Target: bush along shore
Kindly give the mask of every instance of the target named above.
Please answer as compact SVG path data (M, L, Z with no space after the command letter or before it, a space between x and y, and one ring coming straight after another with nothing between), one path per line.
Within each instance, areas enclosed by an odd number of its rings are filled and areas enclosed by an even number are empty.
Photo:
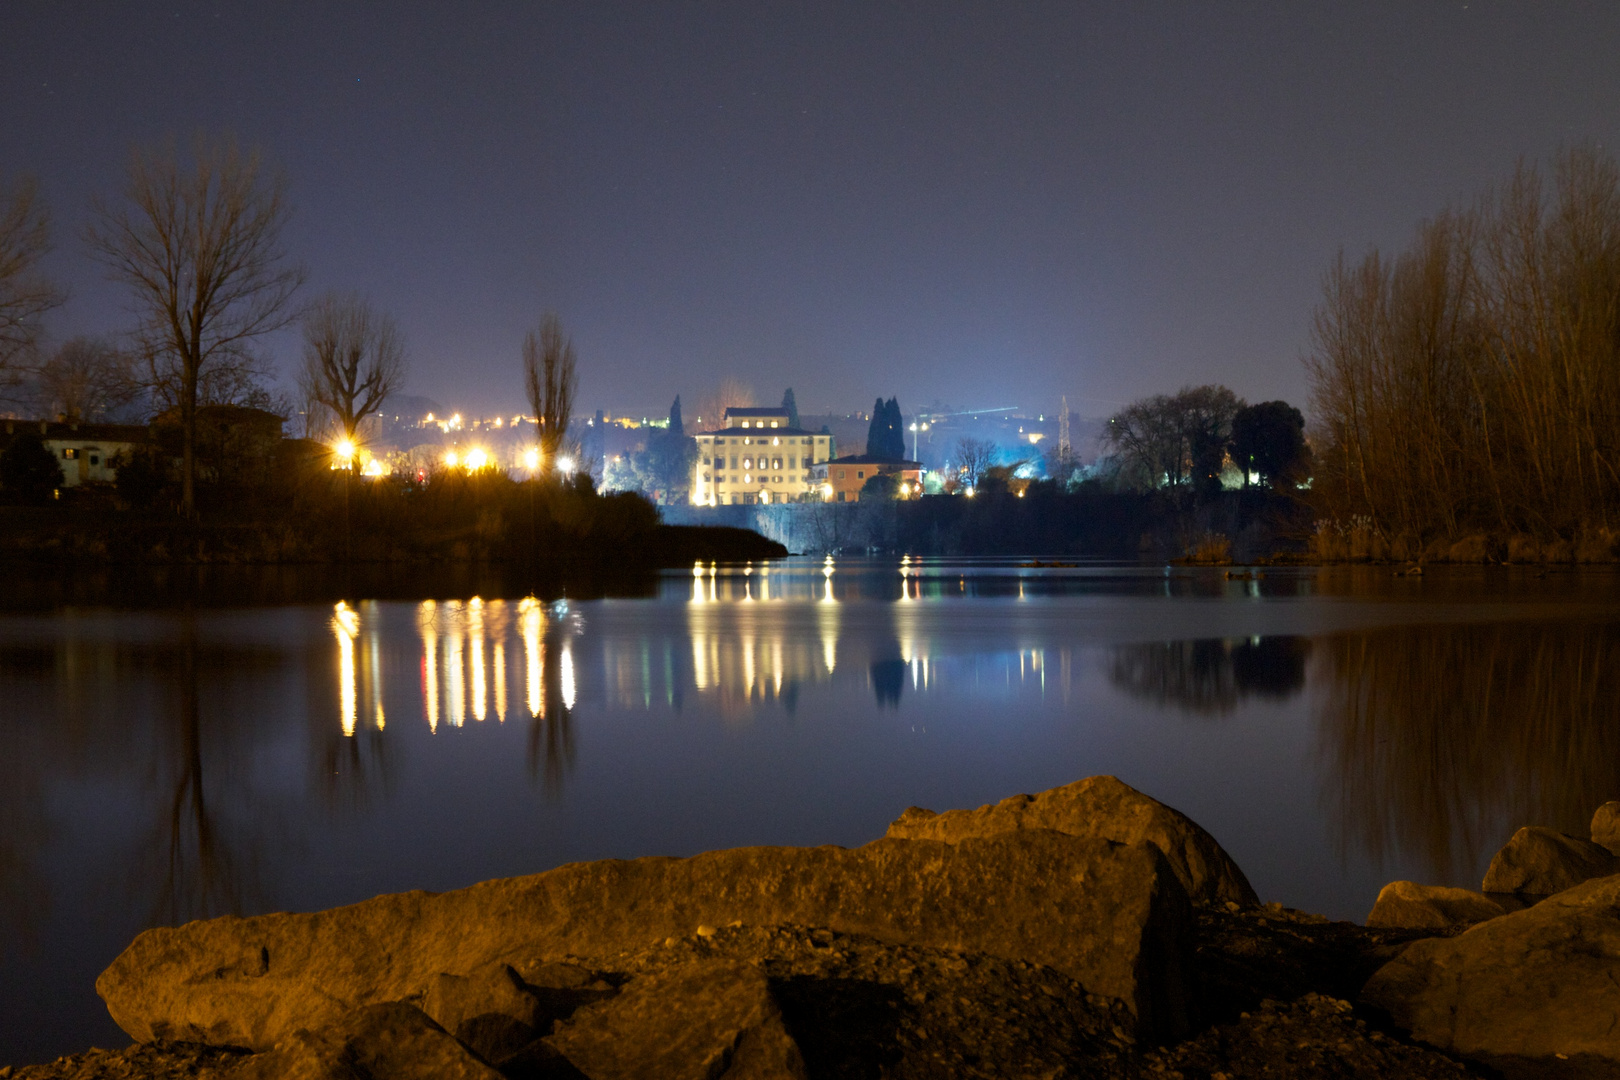
M728 527L665 525L654 506L639 495L597 493L588 477L519 482L498 471L438 474L421 482L356 478L341 471L304 469L286 481L239 490L204 487L198 519L188 521L160 502L132 503L109 490L73 492L71 499L43 506L0 506L0 559L81 567L98 564L377 564L423 562L492 562L527 566L562 563L603 564L621 567L669 567L704 560L738 561L786 556L786 548L749 530Z
M1620 802L1599 809L1591 841L1527 827L1499 853L1480 892L1391 883L1363 927L1261 903L1239 868L1198 824L1109 776L967 811L906 810L883 837L859 848L738 848L695 856L589 862L441 894L395 893L331 911L208 920L143 932L98 979L97 990L134 1045L1 1072L8 1077L458 1078L905 1077L1589 1077L1620 1076Z

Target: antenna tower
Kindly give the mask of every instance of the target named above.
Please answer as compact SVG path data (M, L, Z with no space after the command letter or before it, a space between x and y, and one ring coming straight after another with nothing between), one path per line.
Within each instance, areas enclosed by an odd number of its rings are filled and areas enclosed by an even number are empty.
M1072 457L1072 447L1070 435L1070 413L1065 396L1063 396L1061 409L1059 417L1058 452L1060 460L1067 461Z

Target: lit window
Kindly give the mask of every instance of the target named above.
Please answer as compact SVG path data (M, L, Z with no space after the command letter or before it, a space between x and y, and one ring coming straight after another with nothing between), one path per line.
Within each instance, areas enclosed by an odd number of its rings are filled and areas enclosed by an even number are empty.
M777 421L770 421L770 428L776 428L779 426Z
M741 423L741 427L746 428L750 427L750 422L744 419Z

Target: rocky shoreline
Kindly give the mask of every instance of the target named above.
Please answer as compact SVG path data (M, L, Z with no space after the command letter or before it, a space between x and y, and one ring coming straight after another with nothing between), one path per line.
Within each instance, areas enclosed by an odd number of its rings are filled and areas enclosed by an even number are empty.
M0 1072L0 1080L116 1077L359 1078L904 1077L1620 1077L1620 859L1608 848L1620 803L1600 809L1592 841L1522 829L1492 864L1492 895L1392 882L1365 927L1259 903L1241 871L1195 822L1107 776L969 811L906 811L881 839L860 848L745 848L696 856L577 864L443 894L399 893L325 912L211 920L144 932L102 975L97 988L135 1045Z

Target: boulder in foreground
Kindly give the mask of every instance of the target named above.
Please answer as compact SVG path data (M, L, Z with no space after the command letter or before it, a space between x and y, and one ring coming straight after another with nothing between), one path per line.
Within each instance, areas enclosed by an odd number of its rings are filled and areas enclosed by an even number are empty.
M952 810L940 814L914 806L888 827L887 838L938 840L948 843L1030 829L1051 830L1078 837L1098 838L1126 844L1147 841L1162 851L1188 894L1195 902L1255 905L1259 902L1246 877L1210 834L1186 816L1140 792L1110 775L1092 777L1034 795L1020 794L974 810Z
M1613 854L1620 855L1620 801L1611 801L1603 804L1595 811L1590 828L1591 840L1607 849Z
M1514 893L1534 895L1553 895L1592 879L1620 873L1620 859L1600 844L1575 838L1548 828L1531 826L1520 828L1503 848L1493 857L1482 886L1485 892Z
M1370 927L1422 929L1442 929L1459 924L1474 924L1506 914L1500 903L1481 893L1459 888L1419 885L1409 881L1394 881L1381 890L1366 923Z
M1492 919L1451 938L1429 938L1415 942L1375 973L1363 990L1363 1000L1388 1012L1395 1023L1426 1043L1509 1070L1544 1063L1589 1061L1588 1075L1620 1074L1620 980L1620 876L1589 881L1523 910Z
M418 1009L401 1001L361 1007L321 1031L299 1031L289 1036L268 1053L253 1056L232 1074L232 1080L453 1080L503 1080L501 1074L477 1058Z
M318 913L222 918L143 932L102 975L96 985L115 1021L137 1040L165 1038L268 1049L300 1029L331 1025L352 1009L379 1002L419 999L444 975L462 976L505 963L521 972L543 960L615 958L705 925L797 923L934 948L959 949L1048 966L1078 981L1088 992L1124 1001L1147 1037L1170 1038L1188 1029L1192 912L1185 892L1159 849L1148 842L1126 845L1038 829L953 843L886 839L858 848L741 848L681 859L655 858L568 865L542 874L488 882L444 894L400 893Z
M667 1080L746 1080L802 1080L806 1074L801 1051L788 1033L764 972L754 965L735 961L716 960L678 966L631 980L618 996L579 1011L544 1041L590 1080L640 1080L649 1076Z

